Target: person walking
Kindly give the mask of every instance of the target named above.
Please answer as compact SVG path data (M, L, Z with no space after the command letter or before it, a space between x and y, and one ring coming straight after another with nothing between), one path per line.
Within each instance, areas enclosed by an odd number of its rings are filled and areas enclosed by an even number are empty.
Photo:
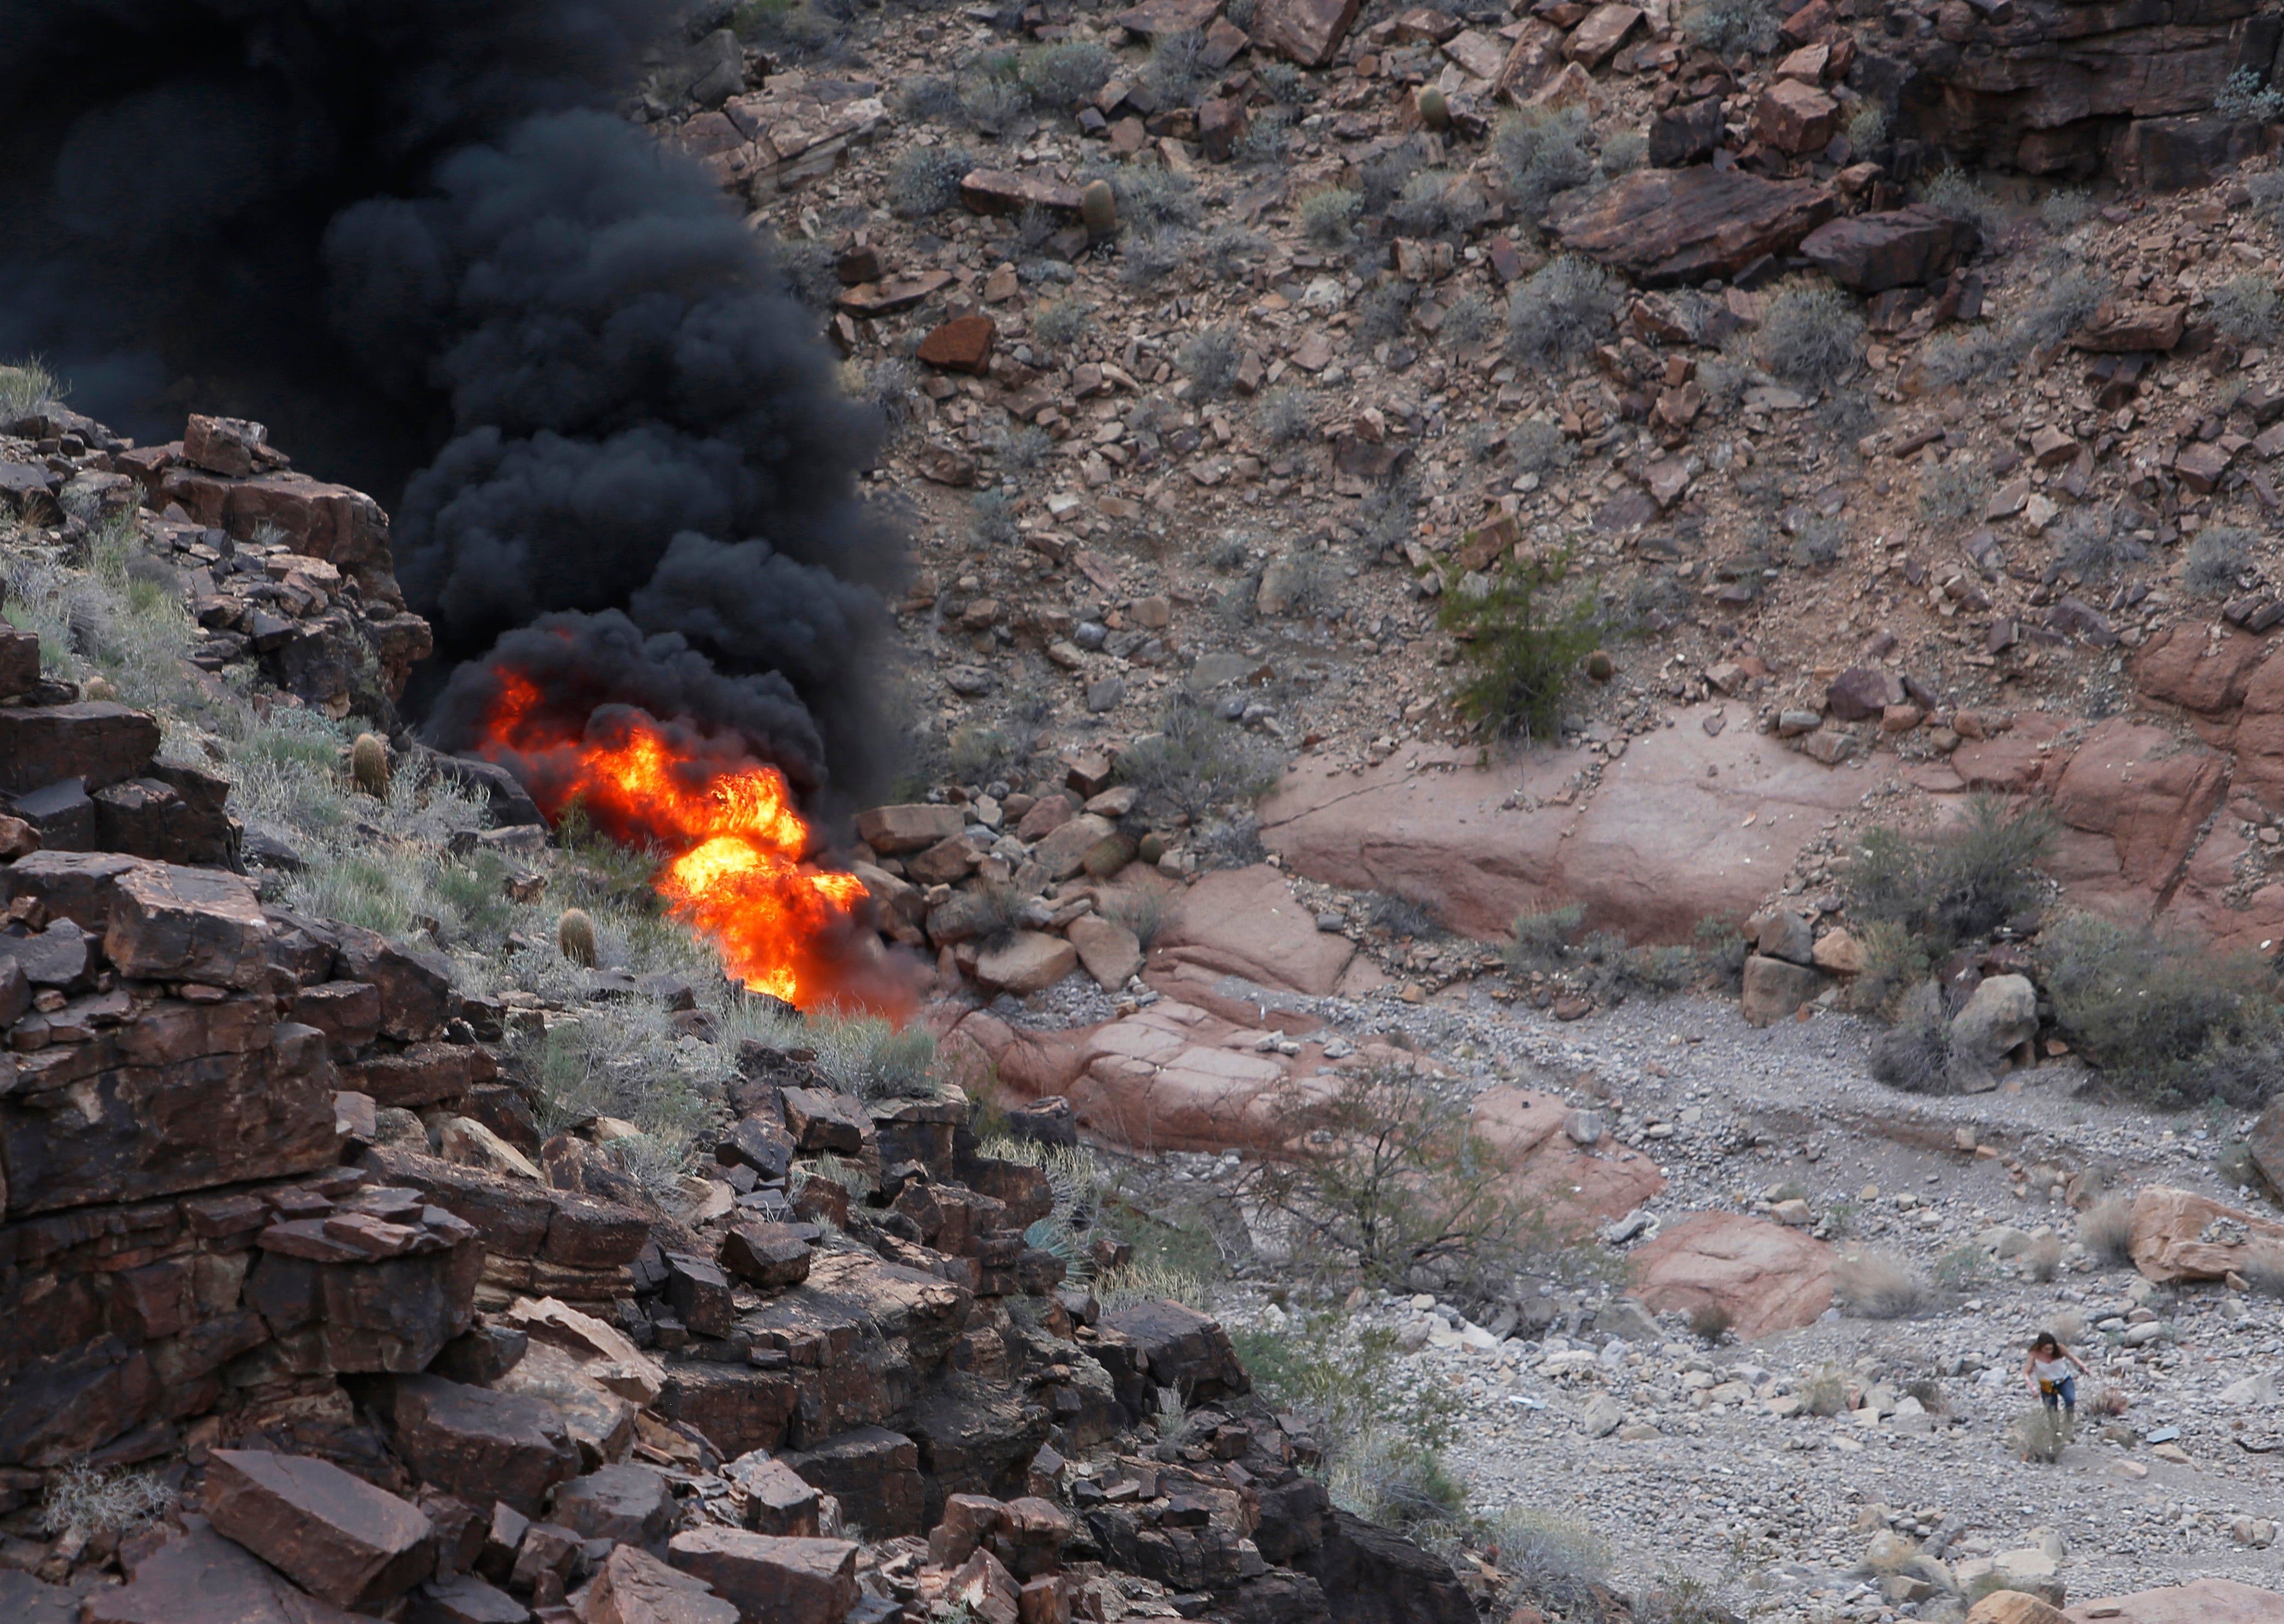
M2074 1421L2076 1393L2071 1366L2090 1376L2090 1368L2050 1331L2041 1331L2030 1343L2022 1370L2027 1383L2049 1410L2061 1407L2068 1417Z

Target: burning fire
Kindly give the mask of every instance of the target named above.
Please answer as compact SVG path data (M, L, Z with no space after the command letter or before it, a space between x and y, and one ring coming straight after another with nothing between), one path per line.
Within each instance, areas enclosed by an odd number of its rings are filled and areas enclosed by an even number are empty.
M514 769L551 822L576 800L589 820L622 845L656 845L668 855L653 883L676 914L717 945L727 972L748 988L807 1009L819 1003L892 1005L868 984L878 980L875 941L858 919L868 889L856 875L823 871L805 860L812 837L779 770L754 761L739 743L705 736L687 722L662 722L633 706L608 706L593 712L575 736L561 719L546 715L539 687L511 668L495 668L501 687L475 753Z

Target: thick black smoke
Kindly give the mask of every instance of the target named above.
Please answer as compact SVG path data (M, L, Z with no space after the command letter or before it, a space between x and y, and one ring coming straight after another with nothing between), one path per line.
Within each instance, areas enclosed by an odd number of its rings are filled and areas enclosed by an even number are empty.
M646 639L622 618L565 623L627 674L646 659L666 662L653 686L728 707L697 722L739 730L801 785L862 782L890 735L868 705L883 621L879 597L901 550L856 494L875 425L834 389L829 353L711 180L610 113L668 8L646 0L0 0L0 53L12 84L0 114L0 354L41 352L74 385L74 404L144 438L172 437L187 409L260 418L306 469L364 485L394 505L398 568L410 600L434 623L441 659L412 701L436 694L451 663L478 660L454 685L480 693L494 642L552 612L630 611ZM456 749L474 702L465 691L436 704L430 737ZM687 678L706 660L718 668L713 683Z
M814 775L824 749L813 721L786 678L777 673L726 676L675 632L646 635L622 613L611 609L597 614L553 613L503 636L486 658L460 667L430 717L438 735L469 743L491 738L509 686L503 669L537 687L540 700L522 714L517 738L502 738L484 753L513 769L539 795L531 765L549 746L582 740L596 714L612 707L633 707L657 719L697 718L717 744L726 735L746 753L782 769L797 796L809 800L821 786ZM700 750L677 731L682 755L704 755L725 769L739 764L717 747ZM560 804L566 795L538 796L543 805Z

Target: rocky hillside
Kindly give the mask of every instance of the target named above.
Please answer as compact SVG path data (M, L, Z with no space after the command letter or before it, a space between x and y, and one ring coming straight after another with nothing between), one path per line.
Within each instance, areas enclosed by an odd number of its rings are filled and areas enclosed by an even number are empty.
M180 441L139 447L71 410L32 369L0 371L0 1299L27 1331L0 1349L0 1612L44 1620L1113 1620L1131 1616L1558 1624L2274 1619L2272 1425L2284 1288L2284 1122L2268 956L2284 935L2272 458L2284 449L2273 15L2249 5L1538 4L1466 11L1309 0L942 7L775 0L695 19L684 45L645 60L627 117L719 179L892 428L869 482L915 533L896 609L906 781L820 842L862 882L917 1019L797 1011L739 990L652 890L652 863L540 808L500 767L427 749L396 712L431 633L397 590L381 504L293 467L257 422L192 415ZM2039 1329L2086 1360L2076 1428L2047 1423L2020 1370Z
M1333 1505L1309 1468L1323 1446L1268 1410L1217 1323L1130 1280L1131 1249L1050 1174L1073 1136L1049 1115L982 1145L971 1100L883 1027L817 1027L709 980L629 971L623 934L649 910L555 850L505 775L333 729L332 714L386 715L426 630L396 598L382 512L365 496L287 472L257 426L192 418L184 441L145 452L52 406L0 440L13 491L0 658L0 748L11 813L1 819L0 1292L16 1331L0 1359L0 1600L20 1620L803 1620L989 1618L1473 1619L1474 1605L1443 1560ZM550 888L574 909L544 943L523 937Z

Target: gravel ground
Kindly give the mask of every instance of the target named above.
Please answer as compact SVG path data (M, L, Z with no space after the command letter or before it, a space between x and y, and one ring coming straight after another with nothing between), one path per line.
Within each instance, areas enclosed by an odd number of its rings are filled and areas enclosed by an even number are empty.
M1607 1113L1620 1139L1658 1155L1670 1182L1648 1211L1661 1223L1699 1211L1762 1211L1779 1183L1804 1189L1822 1233L1951 1279L1915 1317L1875 1322L1830 1310L1819 1323L1745 1346L1703 1347L1667 1315L1661 1341L1623 1342L1590 1329L1597 1293L1575 1295L1545 1341L1497 1340L1424 1299L1386 1298L1357 1311L1404 1336L1413 1376L1451 1385L1467 1403L1461 1440L1449 1454L1479 1508L1521 1507L1578 1529L1604 1548L1622 1587L1692 1576L1743 1611L1777 1618L1956 1618L1961 1602L1939 1589L1918 1601L1863 1565L1875 1533L1894 1528L1943 1558L1941 1575L1963 1587L1991 1561L2030 1577L2045 1560L2073 1601L2214 1574L2270 1586L2284 1581L2278 1462L2233 1443L2277 1441L2274 1388L2284 1377L2284 1304L2212 1286L2154 1291L2130 1269L2107 1266L2077 1244L2068 1183L2088 1175L2113 1191L2155 1181L2257 1203L2220 1181L2213 1153L2247 1124L2241 1116L2168 1115L2100 1101L2076 1062L2053 1062L1979 1097L1900 1096L1870 1080L1863 1058L1873 1027L1842 1014L1755 1030L1722 999L1638 1000L1573 1024L1490 996L1490 981L1454 988L1428 1003L1268 998L1270 1004L1311 1010L1350 1040L1393 1035L1478 1085L1515 1081ZM2031 1333L2058 1324L2093 1367L2079 1400L2112 1389L2127 1403L2122 1418L2087 1414L2058 1464L2025 1464L2009 1443L2010 1424L2031 1404L2016 1371ZM1825 1417L1772 1414L1821 1372L1891 1406L1916 1384L1936 1414ZM2000 1226L2063 1239L2059 1273L2041 1284L1975 1244ZM1210 1158L1173 1159L1190 1179L1234 1176ZM2129 1318L2164 1328L2145 1347L2120 1346ZM1267 1300L1246 1289L1224 1311L1240 1322ZM2231 1385L2264 1375L2267 1386L2223 1398ZM1996 1155L1959 1149L1960 1129Z

